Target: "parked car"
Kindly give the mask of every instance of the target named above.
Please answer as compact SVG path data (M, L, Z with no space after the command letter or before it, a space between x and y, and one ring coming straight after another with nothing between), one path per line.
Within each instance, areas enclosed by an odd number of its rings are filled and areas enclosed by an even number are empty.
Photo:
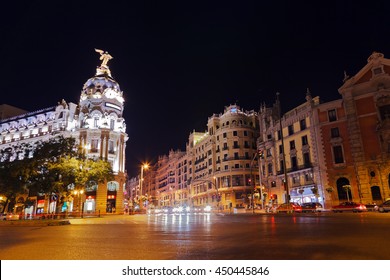
M321 204L317 202L307 202L309 203L304 203L300 206L302 206L302 212L320 212L324 210L322 204Z
M371 204L367 204L365 205L367 209L367 211L376 211L378 210L378 206L374 203L369 203Z
M18 220L20 219L20 215L19 214L7 213L8 214L4 214L2 217L3 220Z
M360 203L352 202L344 202L332 207L332 211L336 213L337 212L341 212L339 213L346 211L358 212L362 212L367 211L367 209L365 205Z
M284 203L278 206L276 210L277 213L284 212L297 212L301 213L302 212L302 208L299 204L292 202L288 203Z
M381 213L390 211L390 200L388 200L386 201L380 205L378 207L378 211L381 212Z

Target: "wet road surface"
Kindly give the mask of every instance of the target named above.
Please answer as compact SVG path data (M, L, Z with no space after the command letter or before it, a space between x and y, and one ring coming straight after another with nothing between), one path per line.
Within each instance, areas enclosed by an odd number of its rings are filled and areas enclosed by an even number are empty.
M71 225L38 227L32 226L0 226L0 259L7 260L33 259L38 260L137 260L222 260L226 259L249 260L333 260L344 259L349 260L390 259L390 214L370 213L326 213L324 214L297 214L223 215L211 214L189 215L119 215L71 220Z

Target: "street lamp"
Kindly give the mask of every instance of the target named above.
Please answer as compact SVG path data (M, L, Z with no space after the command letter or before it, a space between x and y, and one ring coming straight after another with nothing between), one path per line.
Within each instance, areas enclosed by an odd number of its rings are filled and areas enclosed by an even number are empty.
M139 189L140 195L141 204L140 202L140 208L142 208L143 204L142 198L143 188L142 190L143 184L143 171L148 169L149 167L150 166L146 163L141 165L140 183L140 191Z
M255 182L255 178L253 175L253 168L254 162L257 157L259 158L259 163L258 161L259 167L259 180L260 186L259 193L261 200L262 209L264 208L263 201L263 194L261 177L262 175L261 167L262 163L260 160L264 157L264 153L263 150L258 148L253 157L250 164L250 177L251 189L252 203L252 211L254 214L254 205L255 207L254 198Z
M347 195L347 200L349 203L349 193L351 190L351 185L344 185L342 186Z

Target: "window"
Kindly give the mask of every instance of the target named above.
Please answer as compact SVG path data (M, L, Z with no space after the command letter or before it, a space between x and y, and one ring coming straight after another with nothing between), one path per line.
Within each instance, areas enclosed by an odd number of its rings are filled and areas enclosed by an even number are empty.
M227 133L225 133L227 132L223 133L223 138L227 138Z
M301 121L300 119L300 130L305 130L307 128L306 125L306 119L302 119Z
M335 128L331 128L331 138L336 138L340 137L339 130L339 128L337 127L333 127Z
M238 136L238 132L237 131L233 131L233 136Z
M297 170L298 166L297 162L297 158L294 156L292 157L291 158L291 167L293 170Z
M114 141L113 140L109 140L109 141L108 145L109 143L108 151L109 153L113 153L114 151Z
M293 135L294 134L294 130L293 125L289 125L288 128L288 132L289 136Z
M112 119L110 121L110 129L113 130L114 130L115 126L115 121L116 120Z
M335 146L333 147L334 163L337 164L344 163L343 153L342 148L342 146Z
M267 135L267 140L272 140L272 135L270 134Z
M303 159L305 168L306 167L310 167L311 163L310 165L310 155L307 151L306 153L303 153Z
M98 128L98 123L99 119L100 118L96 117L94 119L94 127L97 128Z
M281 145L279 145L279 154L282 154L283 152L283 146Z
M248 136L248 132L246 131L244 131L244 136Z
M379 186L372 186L371 188L372 200L380 200L381 202L382 198Z
M96 139L92 139L91 142L91 152L96 152L98 149L98 141L100 140Z
M239 155L238 152L235 152L234 155L234 159L239 159Z
M234 141L233 147L235 148L239 148L239 146L238 141Z
M328 111L328 116L329 122L332 122L337 120L336 111L337 110L333 109Z
M302 146L308 145L308 140L307 135L303 136L302 136L301 140L302 138Z
M379 111L381 120L385 120L390 118L390 105L384 105L379 107Z
M290 141L290 150L294 150L296 148L295 145L295 141L293 140L294 141Z
M278 140L281 140L281 137L282 135L280 130L278 130L277 133Z
M376 67L378 68L374 68L373 71L374 75L377 75L382 73L383 72L381 67Z
M284 173L284 161L282 160L280 160L280 173Z
M271 157L272 155L271 149L269 148L267 149L266 150L266 155L267 157Z
M227 150L228 148L227 143L224 143L223 150Z

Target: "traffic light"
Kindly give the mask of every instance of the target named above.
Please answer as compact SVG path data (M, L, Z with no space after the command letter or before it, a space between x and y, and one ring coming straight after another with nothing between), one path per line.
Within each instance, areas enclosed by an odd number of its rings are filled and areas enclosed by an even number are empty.
M274 188L276 187L276 181L272 181L271 183L271 187Z
M287 189L287 184L285 178L284 180L283 178L282 183L284 190L285 192Z

